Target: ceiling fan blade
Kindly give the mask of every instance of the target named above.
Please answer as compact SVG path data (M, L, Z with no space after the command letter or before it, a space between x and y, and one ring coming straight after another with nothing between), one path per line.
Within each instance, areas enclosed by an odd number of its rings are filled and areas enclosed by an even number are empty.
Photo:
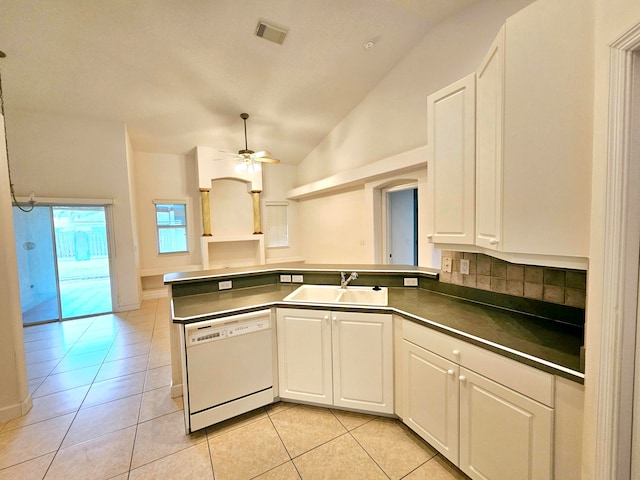
M221 160L238 158L242 157L236 152L229 151L223 150L217 150L213 156L212 155L212 160Z
M266 157L270 157L271 155L271 153L263 150L264 151L261 151L255 152L251 154L251 158L256 159Z
M280 160L278 159L267 157L260 157L262 158L257 158L253 159L257 162L270 163L280 163Z

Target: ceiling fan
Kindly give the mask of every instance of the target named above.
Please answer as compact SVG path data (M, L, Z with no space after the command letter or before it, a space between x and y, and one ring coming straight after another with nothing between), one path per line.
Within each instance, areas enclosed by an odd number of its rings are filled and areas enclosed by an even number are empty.
M255 151L248 149L247 138L247 127L246 122L250 115L246 113L241 113L240 116L243 120L244 124L244 128L245 148L238 151L238 154L233 156L237 159L236 171L253 173L252 172L261 170L260 163L280 163L279 159L272 158L271 153L265 150L255 152Z

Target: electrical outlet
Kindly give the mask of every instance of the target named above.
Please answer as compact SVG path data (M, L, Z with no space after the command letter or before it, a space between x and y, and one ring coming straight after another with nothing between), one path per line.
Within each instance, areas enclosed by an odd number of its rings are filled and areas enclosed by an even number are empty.
M446 257L442 258L442 272L447 273L451 273L452 269L452 259L449 257Z
M304 283L304 279L303 275L292 275L292 282L295 283Z
M291 275L280 275L280 282L283 283L291 283L292 281L292 279Z
M404 286L407 287L409 286L414 287L418 286L418 279L414 277L408 277L403 279L404 283Z
M469 260L467 259L461 259L460 262L460 270L461 274L466 275L470 274L469 273Z
M220 281L218 286L219 290L224 290L233 288L232 287L232 281L230 280L228 281Z

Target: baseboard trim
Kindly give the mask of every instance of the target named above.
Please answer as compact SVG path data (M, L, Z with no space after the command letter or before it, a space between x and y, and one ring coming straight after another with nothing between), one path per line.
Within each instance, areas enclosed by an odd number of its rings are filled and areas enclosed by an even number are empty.
M148 300L169 297L168 291L168 287L162 287L160 288L145 290L143 290L142 295L142 300Z
M171 398L177 398L183 396L183 386L182 384L178 384L176 385L172 385L171 388Z
M0 409L0 421L5 422L24 415L32 408L32 398L30 393L23 402L7 406Z

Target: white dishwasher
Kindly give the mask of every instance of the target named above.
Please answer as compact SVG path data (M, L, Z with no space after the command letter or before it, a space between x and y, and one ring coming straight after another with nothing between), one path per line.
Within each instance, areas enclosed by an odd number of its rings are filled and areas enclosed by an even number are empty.
M274 400L273 373L273 330L271 326L271 310L259 311L184 325L183 365L185 422L189 433L273 402Z

